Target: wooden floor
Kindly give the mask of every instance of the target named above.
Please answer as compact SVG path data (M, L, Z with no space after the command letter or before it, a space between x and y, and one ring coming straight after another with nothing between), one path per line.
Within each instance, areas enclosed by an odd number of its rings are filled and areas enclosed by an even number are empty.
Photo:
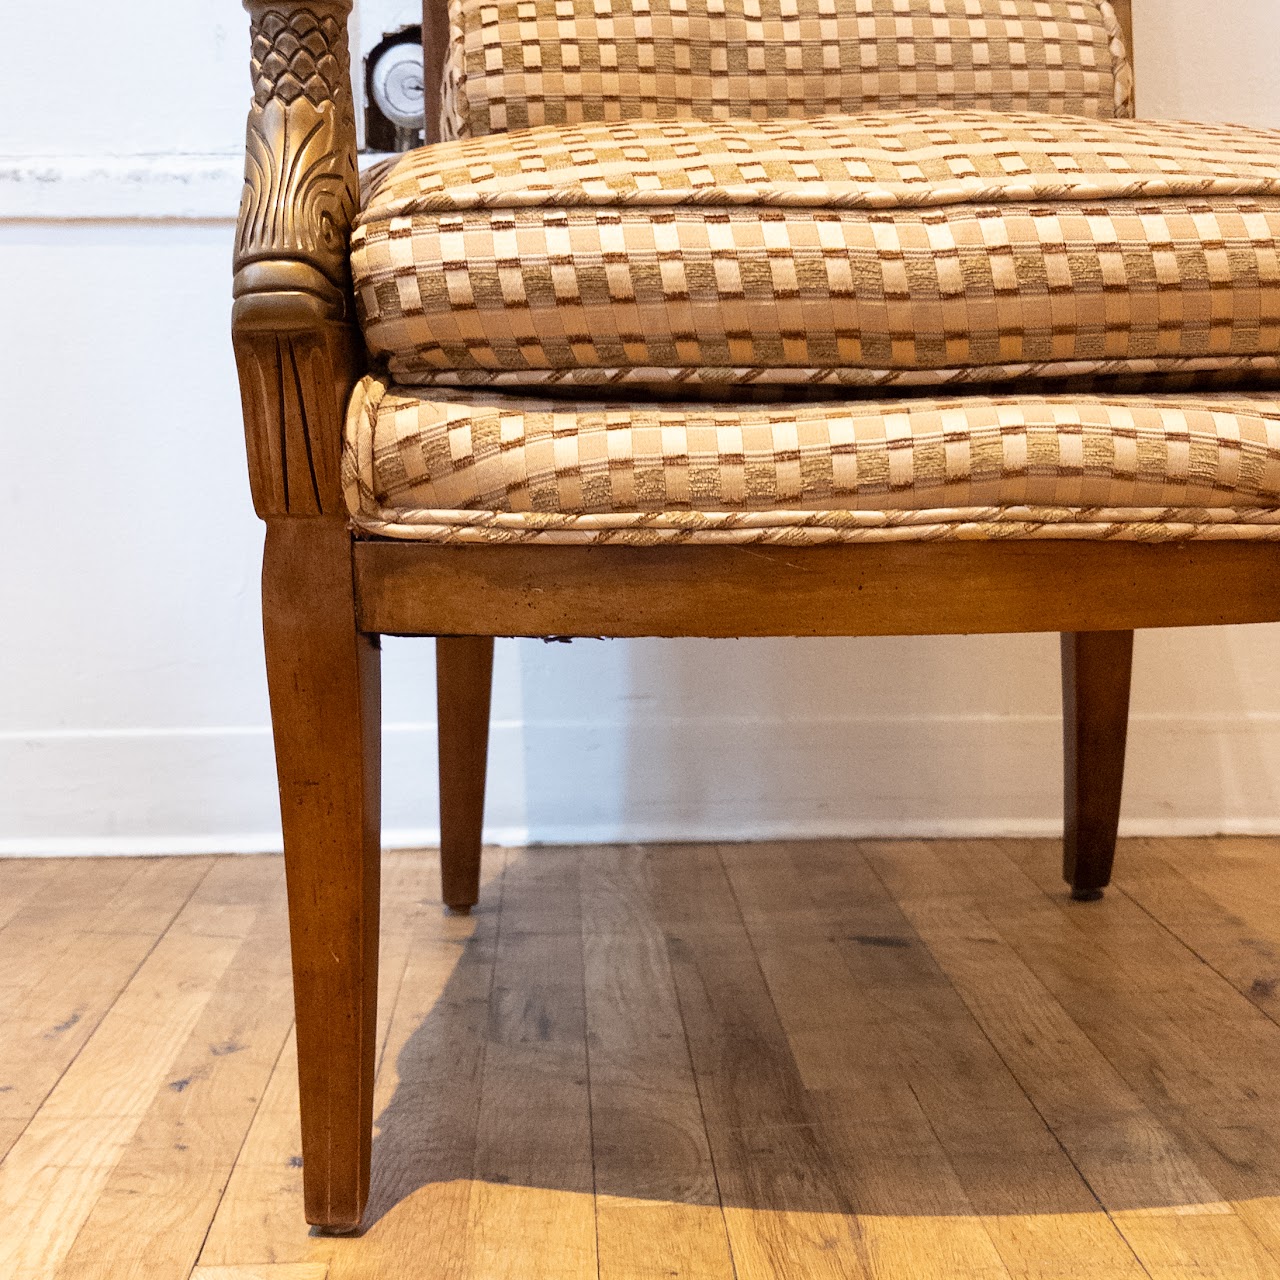
M442 915L433 854L387 856L373 1201L362 1238L314 1238L303 1224L281 862L273 858L0 862L0 1277L4 1280L369 1280L637 1278L1066 1277L1280 1277L1280 842L1131 841L1120 850L1118 884L1100 904L1068 902L1050 842L850 843L492 852L481 907L470 920Z

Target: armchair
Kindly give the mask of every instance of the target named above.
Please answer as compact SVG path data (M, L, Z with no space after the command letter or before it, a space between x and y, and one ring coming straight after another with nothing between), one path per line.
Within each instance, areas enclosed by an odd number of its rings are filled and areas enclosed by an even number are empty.
M476 902L494 636L841 636L1054 631L1061 633L1066 765L1064 875L1076 898L1098 897L1109 880L1119 813L1134 629L1280 620L1280 401L1266 394L1280 368L1280 144L1269 134L1129 124L1128 4L1076 0L956 0L850 0L844 17L745 18L613 1L613 19L566 35L553 4L427 0L424 28L429 138L459 137L401 158L359 191L345 23L351 0L251 0L253 86L235 261L233 320L253 501L265 523L264 630L286 856L297 1022L307 1220L330 1230L358 1227L370 1165L379 886L379 635L437 638L444 902L463 912Z

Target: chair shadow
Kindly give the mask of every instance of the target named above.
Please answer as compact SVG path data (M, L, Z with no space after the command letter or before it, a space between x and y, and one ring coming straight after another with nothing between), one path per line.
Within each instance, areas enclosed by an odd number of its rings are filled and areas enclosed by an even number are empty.
M718 1057L699 1068L698 1094L644 1092L653 1049L615 1018L591 1027L591 1057L607 1063L609 1079L635 1083L614 1095L646 1099L622 1118L597 1112L594 1152L587 1066L588 1019L582 990L583 914L570 857L535 850L509 857L501 901L494 883L463 935L442 942L456 951L450 974L395 1057L396 1088L377 1119L367 1231L428 1187L477 1184L781 1213L916 1216L1102 1213L1090 1186L1039 1175L1035 1161L1060 1138L1049 1131L1006 1159L1029 1170L1017 1179L1001 1173L982 1191L957 1195L957 1170L1000 1169L1006 1160L997 1116L988 1124L980 1111L992 1096L961 1067L947 1084L949 1108L966 1119L949 1125L945 1155L926 1125L902 1132L897 1112L851 1094L834 1122L823 1093L808 1086L767 1005L748 990L759 965L741 920L727 922L715 893L676 895L640 923L630 942L656 948L662 965L690 974L691 956L709 957L720 975L694 997L720 1006L721 1023L705 1042ZM1186 1209L1280 1196L1280 1117L1274 1080L1260 1052L1224 1066L1221 1092L1186 1125L1189 1099L1157 1084L1143 1096L1149 1116L1087 1138L1105 1153L1102 1198L1108 1211ZM936 999L938 973L929 950L910 927L871 935L829 924L815 929L815 941L864 948L877 965L892 965L916 1044L946 1044L955 1024ZM1182 1028L1153 1021L1134 1030L1171 1081L1205 1077L1204 1046ZM807 1051L837 1061L849 1045L848 1028L819 1018ZM1280 954L1254 938L1259 973L1280 974ZM1274 1024L1256 1017L1260 1047L1277 1038ZM1082 1097L1071 1125L1088 1125L1090 1099ZM1172 1163L1149 1153L1174 1134ZM731 1101L713 1115L701 1103L716 1093ZM649 854L634 849L618 860L632 866ZM1198 1166L1211 1176L1185 1176Z

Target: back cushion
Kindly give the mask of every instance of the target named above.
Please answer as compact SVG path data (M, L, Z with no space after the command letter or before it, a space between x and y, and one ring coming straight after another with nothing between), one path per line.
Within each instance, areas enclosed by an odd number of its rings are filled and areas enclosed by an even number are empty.
M1132 79L1119 23L1108 0L450 0L451 35L441 122L445 138L482 135L540 125L639 118L797 117L922 107L1043 112L1102 118L1131 115Z

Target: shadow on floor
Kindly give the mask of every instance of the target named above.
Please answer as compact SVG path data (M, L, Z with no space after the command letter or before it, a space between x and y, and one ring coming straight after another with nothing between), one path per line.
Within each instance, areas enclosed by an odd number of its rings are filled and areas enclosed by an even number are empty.
M425 1186L461 1181L764 1211L900 1215L1057 1215L1204 1206L1280 1195L1280 1028L1117 889L1102 904L1069 906L1025 879L982 908L944 891L919 897L907 853L875 856L853 844L749 849L730 865L714 849L534 850L510 856L501 884L491 883L466 935L437 945L454 949L451 972L395 1055L396 1090L376 1120L369 1227ZM1254 937L1260 983L1280 975L1280 957ZM1023 875L993 844L1003 878Z

